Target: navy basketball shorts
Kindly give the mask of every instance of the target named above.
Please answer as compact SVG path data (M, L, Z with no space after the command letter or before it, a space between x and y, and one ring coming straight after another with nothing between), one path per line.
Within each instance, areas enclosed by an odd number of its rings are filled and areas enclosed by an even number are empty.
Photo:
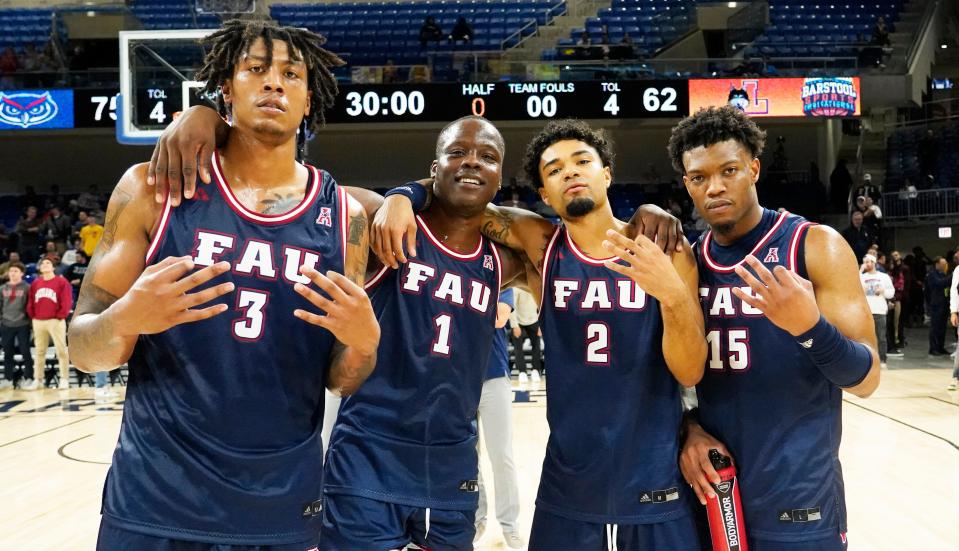
M748 543L750 551L847 551L847 538L845 534L836 533L838 534L826 538L809 541L795 542L784 542L764 540L759 540L752 538L748 538Z
M101 522L98 537L96 551L103 551L260 551L318 551L318 544L316 540L301 543L278 545L246 545L218 544L172 539L142 534L118 528L107 522Z
M607 524L578 521L555 515L537 508L534 515L528 551L553 551L569 549L580 551L655 551L664 550L687 551L701 551L700 539L694 519L690 516L664 522L648 524Z
M427 551L471 551L473 546L475 511L445 510L407 506L356 496L341 494L326 494L320 539L322 551L388 551L405 548L407 544L412 543Z

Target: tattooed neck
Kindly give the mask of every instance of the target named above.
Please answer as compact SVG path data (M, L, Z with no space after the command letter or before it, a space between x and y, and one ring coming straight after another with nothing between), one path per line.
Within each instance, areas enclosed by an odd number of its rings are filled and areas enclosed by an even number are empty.
M303 199L303 195L299 193L288 193L286 194L272 193L267 197L262 199L257 202L257 211L263 214L284 214L294 209Z

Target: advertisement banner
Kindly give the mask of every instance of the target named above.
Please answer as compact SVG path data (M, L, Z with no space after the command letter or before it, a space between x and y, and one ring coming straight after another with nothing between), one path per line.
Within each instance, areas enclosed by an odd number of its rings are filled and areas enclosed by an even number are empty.
M689 110L691 114L702 108L729 104L754 117L842 117L857 116L861 114L860 81L858 77L817 77L813 78L747 78L725 79L690 79L689 84Z
M67 89L55 90L8 90L0 91L0 130L45 129L68 129L74 127L73 90Z

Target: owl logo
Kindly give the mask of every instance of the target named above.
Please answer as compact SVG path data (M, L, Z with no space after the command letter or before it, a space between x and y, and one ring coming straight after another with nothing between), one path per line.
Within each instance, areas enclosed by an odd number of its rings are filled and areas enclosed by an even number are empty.
M6 94L0 91L0 122L10 125L25 128L43 124L55 118L59 111L59 107L47 91L39 94L27 93Z
M727 100L728 104L742 111L746 111L750 103L750 99L748 93L744 88L740 89L730 86L730 91Z

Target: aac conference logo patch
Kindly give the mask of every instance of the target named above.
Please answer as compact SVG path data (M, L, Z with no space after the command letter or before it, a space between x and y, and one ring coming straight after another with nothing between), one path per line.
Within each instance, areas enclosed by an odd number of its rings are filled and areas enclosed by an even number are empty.
M42 91L16 91L0 92L0 129L57 128L72 128L73 122L72 90L46 90Z

